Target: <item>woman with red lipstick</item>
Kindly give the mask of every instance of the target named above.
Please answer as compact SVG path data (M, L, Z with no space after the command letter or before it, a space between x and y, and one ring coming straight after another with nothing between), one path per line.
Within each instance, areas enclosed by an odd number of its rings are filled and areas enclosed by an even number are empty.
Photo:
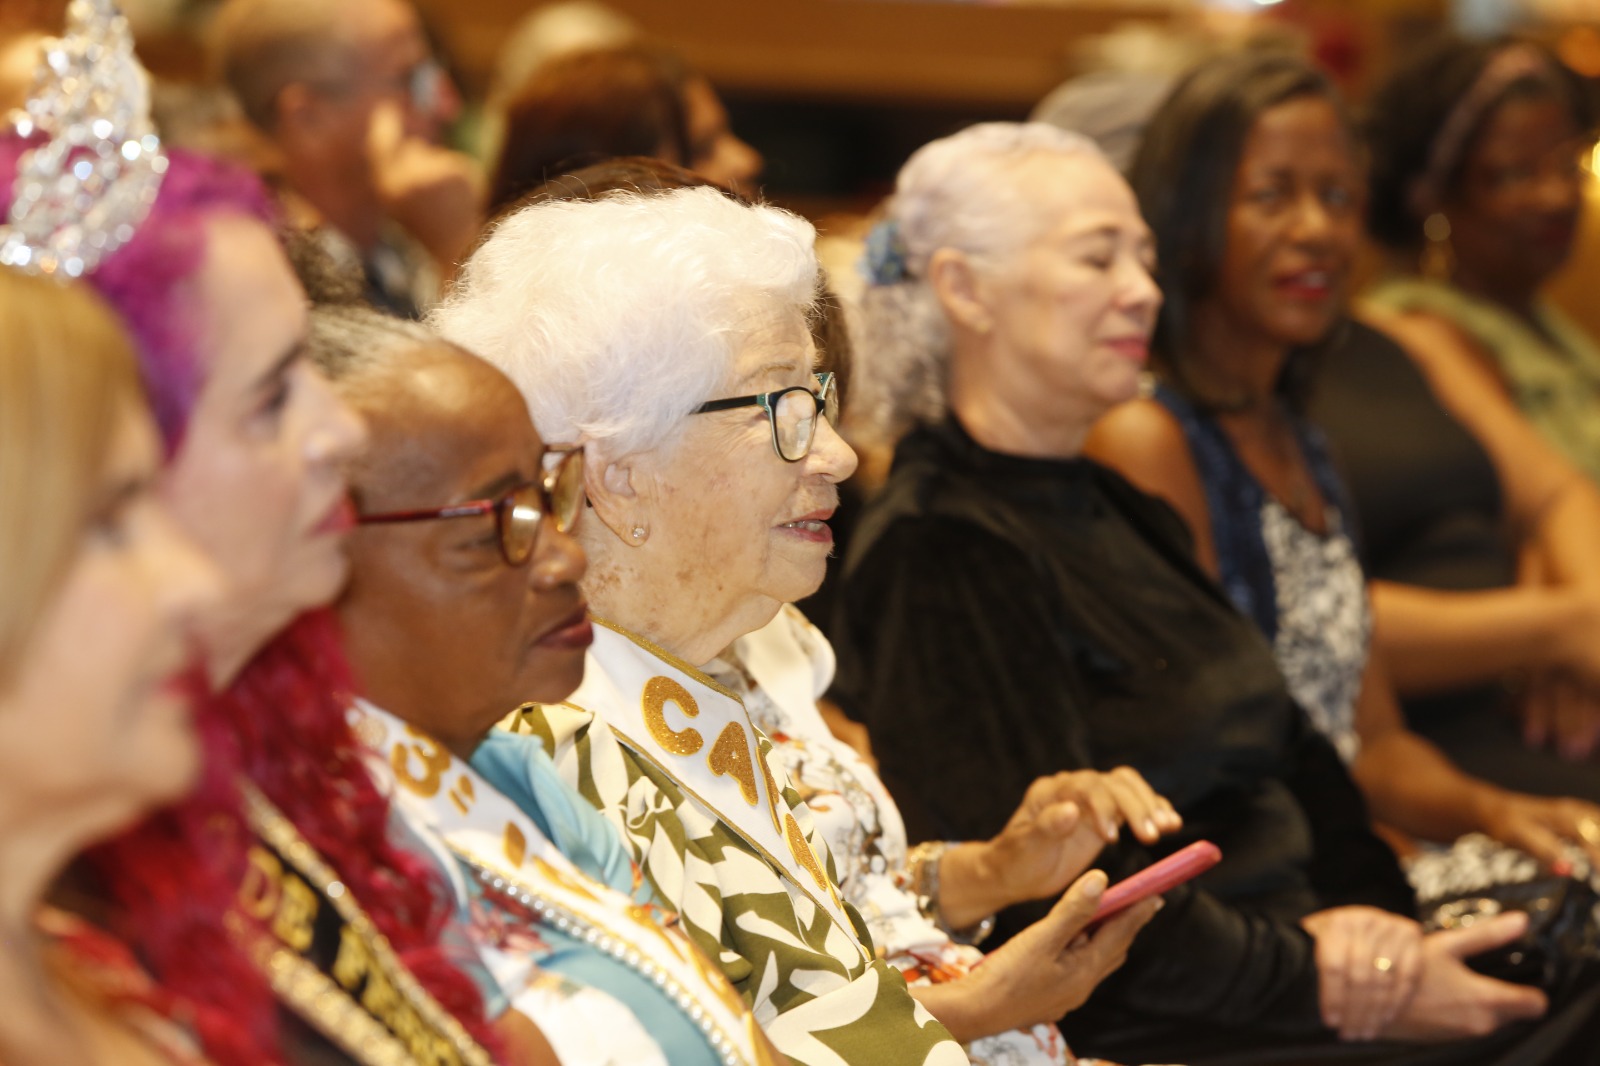
M1098 860L1116 878L1200 837L1222 847L1221 865L1171 893L1120 971L1060 1024L1076 1050L1128 1061L1566 1062L1529 1044L1512 1022L1544 1013L1543 993L1474 974L1463 959L1516 938L1525 926L1514 915L1458 933L1422 935L1399 864L1368 826L1363 800L1334 748L1295 704L1268 644L1194 560L1192 542L1173 510L1082 453L1093 421L1134 394L1137 374L1112 375L1128 339L1153 330L1161 298L1150 276L1154 242L1128 186L1088 143L1048 127L977 127L924 148L906 164L869 250L860 377L879 399L878 424L913 427L899 443L888 486L869 506L845 564L836 695L872 731L873 746L914 838L978 838L999 828L1026 783L1047 772L1131 766L1178 809L1183 829L1155 844L1123 838ZM1016 907L998 916L1002 937L1035 916L1038 908ZM1178 182L1187 193L1232 186L1225 180Z
M1563 796L1565 787L1586 800L1600 796L1600 774L1584 775L1551 756L1539 796L1503 789L1459 770L1439 749L1406 726L1387 667L1392 649L1373 647L1373 612L1350 531L1353 514L1323 437L1305 416L1313 365L1322 358L1337 375L1371 332L1343 320L1344 287L1359 239L1362 173L1354 133L1330 84L1321 74L1292 57L1268 56L1217 60L1186 80L1152 120L1131 175L1158 236L1167 299L1156 334L1156 367L1162 379L1154 399L1121 407L1102 420L1091 437L1089 451L1172 504L1195 530L1197 557L1268 637L1292 693L1320 731L1328 735L1365 789L1376 819L1414 837L1447 843L1467 833L1482 833L1554 865L1568 864L1575 846L1600 859L1600 839L1590 827L1600 825L1600 806ZM1240 127L1228 141L1215 136L1224 116ZM1215 218L1221 243L1208 239Z
M1590 88L1542 46L1522 41L1445 39L1398 70L1374 98L1369 134L1373 154L1369 230L1389 253L1395 274L1365 296L1400 338L1424 352L1447 405L1458 407L1449 380L1487 376L1567 459L1600 482L1600 345L1541 297L1541 290L1571 254L1583 202L1584 160L1592 145L1596 116Z
M1403 721L1381 650L1371 648L1372 620L1363 571L1351 539L1345 489L1305 408L1312 360L1341 358L1359 327L1342 322L1343 288L1358 243L1362 177L1354 132L1329 81L1297 58L1270 55L1214 60L1184 80L1152 119L1130 175L1157 235L1166 301L1156 333L1156 367L1162 379L1153 399L1120 407L1096 425L1088 451L1173 505L1194 530L1197 558L1268 638L1292 695L1351 768L1377 819L1406 833L1447 844L1466 833L1482 833L1561 864L1600 810L1590 803L1512 793L1465 774ZM1350 927L1314 914L1303 921L1319 948L1360 960L1415 953L1418 929L1402 919ZM1354 970L1367 980L1415 979L1404 966ZM1345 1013L1340 1029L1347 1038L1361 1034L1363 1023ZM1324 999L1329 1025L1340 1020Z

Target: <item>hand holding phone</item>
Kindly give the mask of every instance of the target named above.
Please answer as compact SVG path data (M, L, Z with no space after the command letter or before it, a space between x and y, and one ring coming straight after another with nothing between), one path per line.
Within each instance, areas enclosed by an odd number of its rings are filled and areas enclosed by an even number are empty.
M1198 841L1110 887L1106 890L1089 924L1092 926L1150 896L1161 894L1193 878L1218 863L1222 856L1219 848L1208 841Z

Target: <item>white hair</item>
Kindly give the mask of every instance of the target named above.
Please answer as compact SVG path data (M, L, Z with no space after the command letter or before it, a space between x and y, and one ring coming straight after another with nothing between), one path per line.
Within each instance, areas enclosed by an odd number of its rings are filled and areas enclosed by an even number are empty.
M889 226L904 268L899 279L869 276L861 298L856 350L862 354L854 379L861 409L860 423L865 434L887 445L913 424L940 420L947 409L946 383L952 338L946 316L925 276L929 260L942 247L962 251L981 268L1001 264L1036 237L1042 220L1036 205L1026 197L1017 180L1023 164L1041 156L1104 159L1090 139L1043 123L983 122L921 147L901 168L881 226Z
M813 226L793 214L772 207L742 205L715 189L700 187L647 196L617 192L595 201L550 201L529 206L503 219L465 264L451 293L429 318L440 334L501 368L521 390L540 435L552 442L587 441L603 459L652 450L667 442L692 410L722 386L741 341L763 312L793 313L802 327L815 306L818 278Z

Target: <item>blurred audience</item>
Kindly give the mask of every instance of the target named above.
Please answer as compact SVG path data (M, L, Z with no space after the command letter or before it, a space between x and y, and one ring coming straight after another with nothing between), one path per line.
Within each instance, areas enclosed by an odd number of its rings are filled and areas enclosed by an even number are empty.
M1355 368L1333 359L1322 373L1330 401L1317 407L1344 453L1368 538L1380 635L1411 719L1471 771L1520 789L1597 796L1594 765L1557 769L1516 743L1552 747L1570 760L1588 759L1600 745L1600 678L1592 668L1600 561L1592 548L1600 534L1600 507L1587 443L1600 416L1584 364L1596 357L1590 342L1543 303L1538 290L1569 251L1578 207L1578 142L1591 122L1587 98L1569 73L1531 45L1498 43L1480 48L1447 41L1417 59L1374 104L1370 226L1402 262L1423 273L1382 282L1362 311L1404 345L1426 385L1411 384L1416 371L1381 358L1367 360L1390 388L1349 377ZM1405 140L1441 122L1440 87L1454 79L1460 102L1449 134L1430 132L1439 160ZM1440 403L1471 438L1434 414L1391 424L1400 432L1372 434L1367 403L1424 414Z
M228 0L217 16L213 45L215 65L250 120L271 143L292 223L319 231L331 253L362 268L370 302L398 314L416 318L437 299L441 278L448 278L472 241L481 220L481 180L470 158L441 146L443 132L462 106L456 88L430 48L416 13L406 0Z
M1056 88L1034 107L1030 121L1046 123L1091 137L1119 172L1127 173L1141 142L1150 117L1170 93L1173 80L1171 76L1140 72L1106 71L1071 79Z
M1600 345L1543 298L1545 285L1572 253L1583 199L1582 186L1597 119L1591 88L1540 46L1525 41L1445 39L1401 66L1374 95L1371 108L1371 200L1368 213L1373 237L1389 251L1394 274L1367 295L1367 304L1393 333L1419 353L1445 404L1472 425L1477 389L1497 387L1564 456L1593 479L1600 479Z
M504 143L493 170L489 213L495 217L532 189L568 170L620 156L647 156L685 167L714 183L745 195L752 194L763 165L761 155L730 131L726 110L708 80L689 69L672 53L648 45L567 54L545 64L513 95L506 108Z
M505 134L505 112L513 97L550 61L569 54L631 46L643 33L632 20L597 0L558 0L533 7L511 30L504 45L500 48L484 103L484 119L477 152L482 159L493 160L500 156Z

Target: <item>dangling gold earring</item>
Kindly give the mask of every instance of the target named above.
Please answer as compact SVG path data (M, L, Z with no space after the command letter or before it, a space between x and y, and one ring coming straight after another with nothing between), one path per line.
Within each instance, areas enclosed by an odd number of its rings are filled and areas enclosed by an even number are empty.
M1423 232L1427 242L1421 255L1420 272L1425 279L1448 283L1453 277L1456 261L1451 240L1452 229L1448 218L1441 212L1434 212L1427 217L1423 225Z

